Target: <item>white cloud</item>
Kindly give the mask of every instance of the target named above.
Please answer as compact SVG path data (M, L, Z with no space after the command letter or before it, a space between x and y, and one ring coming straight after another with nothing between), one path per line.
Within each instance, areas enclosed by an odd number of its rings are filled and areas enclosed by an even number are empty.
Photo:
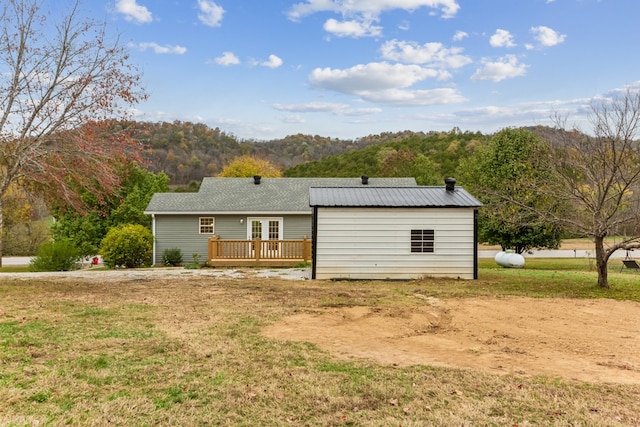
M440 11L443 18L451 18L456 15L460 7L456 0L352 0L348 1L330 0L307 0L304 2L294 4L288 12L288 17L292 20L298 20L306 16L319 12L332 12L340 14L343 16L354 16L358 15L362 16L377 17L383 12L399 9L403 10L412 11L416 10L422 7L432 8Z
M154 51L154 53L161 54L175 54L182 55L188 50L184 47L178 45L174 46L167 46L169 45L162 46L154 42L144 42L139 44L130 43L128 47L139 49L137 50L144 51L150 49Z
M339 37L351 37L355 38L364 37L373 37L381 35L382 31L382 27L372 25L372 22L363 22L355 20L342 21L338 21L334 19L328 19L323 26L324 30Z
M462 102L466 100L456 90L447 88L428 90L408 90L410 86L429 78L438 78L442 76L442 72L417 65L392 64L383 62L357 65L348 69L318 68L312 71L309 77L310 84L315 87L358 96L366 101L378 103L413 106Z
M324 102L308 102L310 103L298 104L274 104L273 108L280 111L307 113L331 113L335 115L346 116L363 116L381 113L382 109L378 108L353 108L348 105L349 104Z
M341 37L365 37L378 36L382 34L382 28L372 24L379 21L381 14L388 11L397 10L413 11L423 7L427 7L439 11L443 18L451 18L455 16L460 7L456 0L351 0L347 1L341 0L307 0L294 4L287 12L288 18L293 21L298 21L306 16L321 12L332 12L340 15L344 20L329 19L324 23L324 30Z
M534 36L535 40L543 47L551 47L563 43L566 38L566 35L561 34L550 28L545 26L539 26L537 27L532 27L531 32Z
M280 111L299 112L334 112L342 110L349 108L348 104L337 103L323 102L308 102L310 103L298 104L274 104L273 108Z
M380 108L350 108L341 111L339 115L346 116L356 117L372 115L381 113L383 110Z
M450 88L440 88L428 90L415 90L393 89L378 92L362 93L361 97L367 101L398 106L421 106L450 104L467 102L467 99L454 89Z
M259 65L270 68L276 68L280 67L283 63L282 59L277 56L273 54L270 54L268 60L266 61L262 61L264 62L259 63Z
M240 62L237 56L231 52L223 52L222 56L215 58L214 60L217 64L225 66L236 65L240 63Z
M356 94L372 91L379 91L396 88L405 88L427 78L435 78L439 76L438 71L416 65L391 64L384 62L376 63L360 64L347 69L315 68L308 78L313 86L345 93Z
M206 0L198 0L198 7L200 11L198 15L198 19L204 24L211 27L216 27L220 26L225 10L214 2Z
M152 22L153 18L151 13L146 7L137 4L136 0L117 0L115 7L117 12L124 15L125 20L137 23L147 23Z
M453 39L453 41L460 41L469 36L470 35L466 32L462 31L458 31L454 34Z
M522 76L526 74L527 65L519 63L515 55L508 55L494 62L487 60L483 60L483 67L477 70L471 78L471 80L478 81L482 81L489 80L495 82L499 82L506 79Z
M305 119L301 116L297 115L293 115L289 116L286 116L281 118L281 122L288 124L301 124L306 123Z
M471 58L461 54L464 50L461 48L447 48L441 43L436 42L426 43L422 45L411 41L399 41L394 39L384 43L381 47L382 56L384 59L415 64L427 64L442 68L459 68L472 62Z
M490 37L490 45L493 47L513 47L517 45L513 41L513 37L509 31L501 29L497 29L495 34Z

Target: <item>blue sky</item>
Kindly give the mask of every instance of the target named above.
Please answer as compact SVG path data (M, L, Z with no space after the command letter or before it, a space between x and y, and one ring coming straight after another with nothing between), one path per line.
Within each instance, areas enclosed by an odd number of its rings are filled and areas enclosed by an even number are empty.
M104 3L107 19L131 50L133 62L142 68L144 85L150 96L146 102L137 106L136 119L148 121L187 121L203 123L244 139L267 140L300 133L339 138L354 138L390 131L468 130L490 133L508 126L549 125L552 112L568 116L568 122L588 131L586 114L592 101L631 87L640 89L638 0L158 0L110 0Z

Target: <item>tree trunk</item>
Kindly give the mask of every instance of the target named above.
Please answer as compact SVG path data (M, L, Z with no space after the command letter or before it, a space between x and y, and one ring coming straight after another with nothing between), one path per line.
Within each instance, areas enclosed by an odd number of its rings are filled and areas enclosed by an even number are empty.
M598 286L602 288L609 288L608 277L608 259L609 257L604 248L604 237L597 236L594 240L595 245L596 261L596 267L598 275Z

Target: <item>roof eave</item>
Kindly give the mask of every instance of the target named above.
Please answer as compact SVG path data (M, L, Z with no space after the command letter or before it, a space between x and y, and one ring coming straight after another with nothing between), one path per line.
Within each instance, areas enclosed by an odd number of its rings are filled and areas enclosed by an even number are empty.
M144 214L151 215L231 215L254 216L263 216L286 215L311 215L311 209L303 211L144 211Z

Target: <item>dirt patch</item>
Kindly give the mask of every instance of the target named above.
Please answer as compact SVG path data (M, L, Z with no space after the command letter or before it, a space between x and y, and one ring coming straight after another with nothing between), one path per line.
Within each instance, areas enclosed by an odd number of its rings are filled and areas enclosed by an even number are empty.
M425 301L419 307L398 308L353 307L324 309L288 317L264 330L268 337L285 340L309 341L343 359L361 358L373 360L380 363L402 366L418 364L475 369L489 372L532 376L545 375L583 381L640 384L640 303L607 300L532 299L524 298L441 300L420 295L414 296Z

